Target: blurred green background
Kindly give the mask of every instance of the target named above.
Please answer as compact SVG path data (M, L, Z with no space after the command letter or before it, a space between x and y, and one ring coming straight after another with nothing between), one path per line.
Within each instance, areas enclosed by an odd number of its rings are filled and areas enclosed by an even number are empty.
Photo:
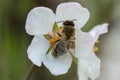
M110 30L112 26L111 26L114 22L115 21L119 19L120 15L120 0L0 0L0 80L23 80L25 75L31 64L32 63L28 60L26 50L27 52L27 48L31 42L33 36L29 36L25 31L25 24L27 15L29 11L33 8L37 6L45 6L50 8L54 10L55 11L56 6L60 3L62 2L75 1L79 2L85 7L89 9L91 15L89 20L86 24L82 29L85 31L87 31L89 30L96 25L105 22L110 22L110 24L109 28ZM77 80L76 67L77 66L73 63L69 73L66 74L61 76L56 77L51 75L49 71L43 66L38 69L37 69L36 73L35 71L31 77L31 80ZM103 38L102 36L101 39Z

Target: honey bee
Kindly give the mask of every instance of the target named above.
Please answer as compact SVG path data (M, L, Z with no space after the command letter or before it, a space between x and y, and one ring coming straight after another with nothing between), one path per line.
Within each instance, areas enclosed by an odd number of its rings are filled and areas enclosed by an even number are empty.
M75 32L74 23L71 19L71 21L67 20L63 22L63 27L60 27L60 29L58 33L58 34L61 38L56 42L52 50L52 56L57 57L65 54L69 52L71 50L69 49L74 49L75 47Z

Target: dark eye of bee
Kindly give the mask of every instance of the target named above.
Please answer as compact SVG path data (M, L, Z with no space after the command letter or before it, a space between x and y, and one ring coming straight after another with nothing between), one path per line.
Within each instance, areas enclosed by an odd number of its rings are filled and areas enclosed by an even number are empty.
M67 26L73 26L74 28L74 24L73 21L68 21L68 20L62 23L64 24L62 25Z

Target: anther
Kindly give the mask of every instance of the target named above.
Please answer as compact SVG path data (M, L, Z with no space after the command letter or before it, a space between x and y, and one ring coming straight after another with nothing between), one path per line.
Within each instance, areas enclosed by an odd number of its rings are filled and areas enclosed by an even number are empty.
M96 44L100 43L100 40L98 40L95 42Z
M97 52L99 50L98 47L95 46L93 50L95 52Z

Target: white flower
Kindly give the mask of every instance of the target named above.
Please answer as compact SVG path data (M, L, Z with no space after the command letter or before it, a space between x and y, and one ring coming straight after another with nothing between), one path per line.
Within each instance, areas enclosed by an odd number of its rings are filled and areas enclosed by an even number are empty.
M26 23L26 32L31 35L34 35L34 37L27 51L28 55L28 57L33 63L34 64L38 66L41 66L42 63L46 66L53 75L59 75L67 73L71 65L72 61L72 56L68 53L56 58L51 55L51 53L46 54L47 51L50 45L49 41L42 35L52 31L53 26L55 22L70 20L76 19L75 24L76 31L75 32L75 38L76 36L75 44L76 42L75 51L75 55L79 60L78 66L78 71L79 79L82 80L87 80L87 77L89 77L93 79L97 77L98 77L99 73L100 65L100 61L95 55L93 52L94 45L96 40L98 39L99 35L105 33L107 28L107 23L98 26L93 29L88 33L82 32L80 29L87 21L89 18L89 11L85 8L82 7L79 3L75 2L70 2L66 3L62 3L58 5L56 10L56 14L54 14L52 10L46 7L37 7L31 10L29 14L28 15ZM58 24L59 27L62 26L62 22Z
M94 28L87 33L86 32L82 32L75 35L78 36L76 35L80 35L76 41L76 43L80 43L78 44L76 44L76 50L75 48L76 52L76 58L77 56L79 60L78 63L78 72L79 80L88 80L88 77L92 79L93 80L97 78L98 76L99 78L100 72L100 60L95 54L93 50L95 43L101 34L103 34L107 32L107 28L108 24L107 23L103 23L105 24L95 26Z

